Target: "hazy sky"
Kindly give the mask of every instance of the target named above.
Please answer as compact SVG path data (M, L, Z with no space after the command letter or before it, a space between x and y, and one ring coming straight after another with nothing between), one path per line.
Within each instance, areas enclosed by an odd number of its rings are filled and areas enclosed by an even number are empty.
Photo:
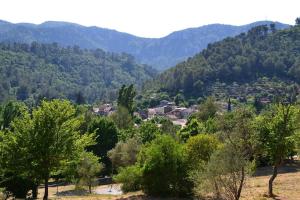
M159 37L164 36L174 31L190 27L197 27L203 25L214 23L221 23L238 25L245 24L260 20L271 20L294 24L295 18L300 16L300 0L0 0L0 19L12 22L22 22L41 23L45 21L64 21L73 22L89 26L93 25L106 28L115 29L119 31L126 32L140 36L149 37Z

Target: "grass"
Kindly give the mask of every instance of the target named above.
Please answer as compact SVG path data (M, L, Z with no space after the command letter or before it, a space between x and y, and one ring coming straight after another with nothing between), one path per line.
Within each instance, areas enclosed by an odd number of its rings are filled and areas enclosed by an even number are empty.
M274 183L274 193L276 197L272 199L283 200L300 200L300 160L293 162L284 166L279 169L279 173ZM141 192L137 192L120 195L103 195L89 194L85 192L81 191L76 191L74 185L67 185L65 186L59 186L58 190L60 194L64 194L64 196L56 196L57 187L49 187L49 195L50 199L69 200L73 199L78 200L158 200L160 199L147 197ZM265 167L263 168L259 168L256 173L254 177L248 178L245 186L243 189L241 200L272 200L266 196L268 185L268 181L272 171L272 167ZM42 187L39 191L39 197L42 198L43 192ZM106 187L104 186L100 186L97 188Z
M274 188L273 190L276 197L272 199L289 200L300 200L300 162L299 160L292 163L288 164L284 166L279 169L279 173L273 184ZM242 195L242 200L268 200L273 198L267 198L268 181L272 172L272 168L270 167L259 168L255 176L248 179L244 188Z

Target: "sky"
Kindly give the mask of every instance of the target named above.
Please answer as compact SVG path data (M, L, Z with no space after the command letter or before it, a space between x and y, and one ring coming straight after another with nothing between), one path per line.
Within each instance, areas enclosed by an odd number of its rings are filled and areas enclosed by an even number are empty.
M0 0L0 19L15 23L24 22L28 22L38 24L47 21L64 21L76 23L87 26L95 26L112 29L132 34L143 37L151 37L153 38L162 37L174 31L215 23L238 25L242 25L261 20L268 20L277 21L290 24L294 24L295 19L300 16L300 0Z

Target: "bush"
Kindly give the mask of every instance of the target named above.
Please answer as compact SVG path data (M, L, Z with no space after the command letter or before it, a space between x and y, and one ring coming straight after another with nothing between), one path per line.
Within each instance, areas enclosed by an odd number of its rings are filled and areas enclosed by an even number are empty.
M209 160L214 151L218 149L218 146L220 146L220 143L216 137L212 135L202 134L198 134L200 135L193 136L188 139L186 144L185 147L188 162L191 167L191 168L195 168L199 167L199 165L203 163L207 163Z
M6 191L10 192L15 196L13 197L24 199L26 198L28 191L34 188L34 183L30 180L20 177L13 176L8 179L7 179L1 183L1 187L5 187Z
M119 174L114 177L114 180L119 183L121 183L123 184L121 188L123 192L127 192L136 191L141 189L141 185L142 173L141 168L138 167L140 166L131 166L124 168L120 168L120 170Z
M166 135L159 136L141 150L138 157L138 163L142 169L142 188L146 194L154 196L187 196L190 192L191 187L190 183L187 179L187 165L184 153L182 146L177 142L170 136Z
M134 165L137 159L137 155L140 149L141 144L140 143L137 139L133 138L129 138L126 142L118 142L114 149L113 149L108 152L108 156L110 159L112 163L114 168L117 169L120 167L126 167L132 165Z

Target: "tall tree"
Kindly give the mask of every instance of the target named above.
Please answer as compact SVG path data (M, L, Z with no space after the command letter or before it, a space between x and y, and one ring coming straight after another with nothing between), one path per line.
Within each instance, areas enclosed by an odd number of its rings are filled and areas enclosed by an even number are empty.
M297 129L296 124L297 117L299 114L299 109L294 106L290 105L284 105L280 103L272 107L272 110L265 114L258 117L256 124L258 132L258 139L261 143L261 147L263 151L270 159L270 163L273 167L273 172L269 180L269 184L268 191L269 196L274 196L273 191L273 183L278 173L278 168L283 164L284 160L288 156L293 137L292 137Z
M134 99L136 95L136 92L134 88L133 84L132 84L127 87L124 84L119 91L119 94L117 102L118 102L118 106L120 106L124 107L128 110L131 115L133 115L134 109Z
M6 148L7 162L12 171L26 177L36 180L37 183L43 181L45 186L44 200L48 199L48 181L52 173L56 171L61 167L63 162L73 158L76 153L84 151L85 146L91 145L93 141L92 135L81 135L79 131L78 132L81 123L81 119L76 117L74 108L68 101L60 100L54 100L49 102L45 101L42 101L41 106L33 110L32 114L25 112L21 118L17 118L12 124L13 133L9 132L4 139L11 145Z
M99 158L91 153L92 152L88 152L84 153L81 159L77 168L78 175L79 177L79 184L84 186L88 186L89 191L90 195L92 192L92 188L97 180L96 179L97 174L103 169L103 167L99 162Z
M128 108L126 108L122 106L118 106L117 111L112 114L111 117L112 119L119 129L128 129L132 128L134 124L133 121L132 117L127 109Z
M199 105L199 113L198 111L195 115L199 121L205 121L209 119L210 118L214 118L218 110L218 107L216 103L215 104L215 99L212 97L208 97L204 102Z
M110 169L111 163L107 155L108 151L114 148L118 141L118 130L115 124L111 119L102 117L96 117L98 118L94 118L88 128L88 132L91 133L95 133L97 138L96 139L96 144L88 148L88 149L101 158L102 162L104 163L106 168L106 173Z

